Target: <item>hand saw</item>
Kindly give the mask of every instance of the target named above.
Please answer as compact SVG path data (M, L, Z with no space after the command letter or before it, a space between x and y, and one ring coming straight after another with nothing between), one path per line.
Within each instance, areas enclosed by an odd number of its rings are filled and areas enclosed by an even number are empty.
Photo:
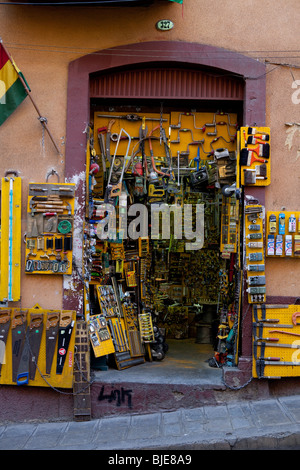
M11 326L12 338L12 381L16 383L17 377L19 364L23 348L25 337L27 325L27 310L15 310L13 314Z
M29 327L30 331L29 340L30 350L31 356L29 364L29 379L34 381L36 371L38 358L39 354L40 346L43 330L43 314L39 313L32 313L30 317L30 322Z
M51 374L51 368L55 349L59 326L60 312L47 312L46 329L46 374Z
M123 129L121 129L115 149L114 155L111 163L109 175L107 185L105 196L105 202L109 202L110 199L119 196L121 192L122 186L122 182L126 166L131 158L130 155L128 158L129 149L131 142L131 138L129 134ZM114 184L111 184L111 180L113 169L120 140L123 132L127 135L128 139L128 143L126 153L124 157L122 171L118 183Z
M27 328L24 345L18 368L17 379L17 385L24 385L29 383L29 379L34 380L37 364L37 360L40 347L41 338L43 329L43 314L33 314L33 312L30 316L30 322Z
M5 309L0 311L0 339L2 346L0 350L0 375L1 377L1 372L2 364L5 363L5 350L8 333L10 327L11 319L11 310L9 309Z
M62 312L61 315L59 326L58 344L57 349L57 361L56 374L62 374L66 356L70 342L71 337L75 321L74 322L72 312Z

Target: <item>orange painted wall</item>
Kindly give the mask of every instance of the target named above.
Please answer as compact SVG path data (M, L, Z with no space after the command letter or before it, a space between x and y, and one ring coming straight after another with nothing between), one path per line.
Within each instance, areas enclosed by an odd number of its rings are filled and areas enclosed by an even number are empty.
M128 55L131 43L160 40L196 42L221 47L248 55L261 61L277 62L267 64L267 94L266 125L272 129L272 183L266 190L266 210L300 210L299 199L300 182L299 161L300 126L285 126L286 122L292 123L300 121L300 103L295 100L297 89L292 89L292 83L300 79L299 34L300 9L298 0L230 0L184 0L184 5L158 0L151 7L126 7L128 8L80 7L17 6L8 4L0 5L1 38L23 72L32 90L32 96L39 108L42 115L47 118L49 128L61 151L61 155L57 154L48 136L44 135L35 110L28 98L0 128L0 175L10 168L19 171L23 184L23 234L26 230L25 211L28 182L44 182L48 172L54 168L64 182L64 159L65 149L68 64L78 57L111 47L128 44ZM63 280L59 277L43 276L29 276L22 273L22 306L29 307L37 303L46 308L61 308L62 300ZM267 295L300 296L300 260L268 259L266 265ZM173 21L174 27L170 32L160 32L155 28L156 21L167 18ZM280 66L276 63L291 64L298 67ZM57 182L54 175L49 181Z

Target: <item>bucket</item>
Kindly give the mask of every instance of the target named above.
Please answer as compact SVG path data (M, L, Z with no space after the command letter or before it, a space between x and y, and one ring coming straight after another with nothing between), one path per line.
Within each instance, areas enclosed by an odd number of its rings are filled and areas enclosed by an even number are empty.
M210 304L212 305L204 305L203 310L203 312L201 316L201 320L205 323L211 323L214 319L216 317L217 307L215 304Z
M211 325L199 325L198 327L197 325L196 340L195 342L199 344L210 344L211 342Z

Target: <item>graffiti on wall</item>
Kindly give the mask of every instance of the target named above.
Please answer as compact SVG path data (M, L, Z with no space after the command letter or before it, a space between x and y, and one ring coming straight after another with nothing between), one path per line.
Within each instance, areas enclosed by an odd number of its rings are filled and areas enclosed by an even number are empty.
M132 390L127 390L122 387L119 388L121 389L116 388L112 388L110 392L111 393L105 393L105 386L103 385L100 392L98 397L98 401L103 401L107 400L108 403L112 403L115 402L116 406L120 407L122 405L127 405L130 410L132 407Z

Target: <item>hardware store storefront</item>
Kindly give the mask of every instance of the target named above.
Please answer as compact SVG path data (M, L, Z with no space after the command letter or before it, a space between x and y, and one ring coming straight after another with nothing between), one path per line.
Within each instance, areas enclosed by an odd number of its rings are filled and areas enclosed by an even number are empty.
M13 157L2 181L1 268L1 300L11 299L1 310L1 323L6 345L6 359L1 368L1 414L10 420L17 397L22 396L19 417L45 418L54 417L84 419L117 413L176 408L226 399L228 390L263 391L266 381L255 378L297 376L293 346L280 351L282 344L292 346L293 335L285 335L288 327L297 335L297 307L287 285L275 288L280 258L287 258L296 267L298 226L293 222L300 214L288 205L283 217L271 196L274 182L273 138L277 162L279 133L272 133L272 95L266 108L266 81L273 77L265 63L238 53L225 41L228 49L200 44L221 44L206 37L175 34L177 40L161 41L157 33L152 43L133 30L127 45L114 47L108 42L100 42L93 28L88 43L95 52L79 57L67 50L55 64L47 62L57 94L53 103L63 112L51 115L55 135L66 132L61 145L65 154L57 159L54 150L48 151L47 158L30 153L31 168L24 167L24 162ZM19 249L22 256L6 266L5 259L14 256ZM268 364L269 356L280 356L279 364ZM11 219L22 222L22 232L18 224L11 233ZM20 107L14 118L22 117L29 109ZM6 147L14 149L15 141L4 139ZM293 249L285 251L285 243L291 237ZM270 348L269 339L277 341L276 350ZM40 69L44 61L39 58L34 70ZM50 90L43 105L53 100ZM13 254L9 249L10 234L13 238ZM42 144L51 144L44 132ZM114 45L128 42L115 38ZM69 33L74 25L70 18Z
M75 263L83 266L82 276L77 279L84 291L84 313L90 324L91 362L99 382L127 382L133 369L133 377L146 376L148 364L157 381L159 374L165 375L169 363L175 374L184 374L193 363L195 383L199 368L214 383L216 372L220 378L222 366L236 368L246 355L246 369L252 347L252 337L247 335L247 324L240 325L242 309L250 308L248 302L266 302L263 258L253 265L251 282L263 282L258 295L244 292L243 233L245 212L254 225L260 224L259 233L248 237L252 250L262 256L264 186L270 184L270 131L264 127L264 80L253 83L242 78L250 73L261 75L264 67L241 56L232 54L231 70L224 70L215 58L217 50L206 46L157 42L155 60L151 59L154 43L132 46L139 58L128 64L122 58L122 48L106 51L108 67L103 58L84 58L70 65L69 74L69 149L70 164L67 170L69 181L86 165L86 193L83 189L82 221L84 225L83 253ZM257 132L266 136L264 157L260 156L249 163L243 152L240 162L240 148L248 149L251 129L242 125L256 122ZM81 123L79 113L89 113L90 123L86 130L86 163L81 152L75 152L81 137L75 122ZM208 58L203 63L187 62L187 49L191 53L205 50ZM244 198L249 186L257 204L244 208ZM78 85L89 94L90 101L78 102ZM72 305L72 292L66 291L65 309ZM249 95L258 97L256 107L250 102ZM102 384L99 396L106 396ZM74 295L74 308L79 299ZM76 101L73 97L73 85L76 92ZM191 236L186 236L190 224ZM160 216L162 225L156 224Z

